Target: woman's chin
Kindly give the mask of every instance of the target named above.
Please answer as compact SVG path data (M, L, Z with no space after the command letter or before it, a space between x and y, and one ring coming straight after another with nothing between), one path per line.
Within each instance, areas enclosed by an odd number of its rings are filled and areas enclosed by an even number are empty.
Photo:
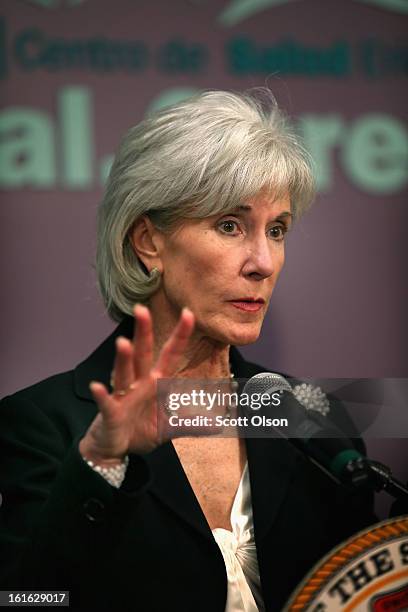
M240 336L235 339L230 341L229 344L233 345L242 346L243 346L254 343L258 340L259 336L259 334L260 333L249 336L249 335L244 336Z
M223 341L227 344L236 345L245 345L253 343L257 341L259 337L261 329L260 326L250 326L246 327L242 325L235 326L231 326L227 331L226 329L225 332Z

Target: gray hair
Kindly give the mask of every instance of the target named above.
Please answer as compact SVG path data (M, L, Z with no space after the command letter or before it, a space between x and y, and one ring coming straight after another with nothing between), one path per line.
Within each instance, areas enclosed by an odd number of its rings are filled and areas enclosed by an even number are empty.
M277 198L289 193L294 217L298 218L311 202L314 195L314 182L310 159L268 88L255 88L244 93L221 91L205 91L152 114L128 131L121 142L110 172L104 197L98 212L98 236L96 264L100 289L109 314L116 322L131 313L135 302L146 303L160 285L160 273L149 274L133 250L128 234L135 221L146 213L155 226L163 232L171 232L177 224L188 218L200 218L231 211L239 204L265 191Z

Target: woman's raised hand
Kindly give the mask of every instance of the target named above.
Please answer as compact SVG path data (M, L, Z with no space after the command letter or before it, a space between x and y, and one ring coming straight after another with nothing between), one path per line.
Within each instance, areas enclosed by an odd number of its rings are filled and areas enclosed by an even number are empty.
M122 337L116 338L116 355L114 365L112 385L114 390L111 394L102 383L92 381L90 388L99 411L79 445L80 452L84 457L102 465L112 465L121 461L129 452L143 454L151 451L166 440L162 438L163 428L159 427L159 420L162 416L157 409L157 379L162 378L171 378L180 367L185 350L194 327L194 315L188 308L183 309L176 327L163 346L156 363L153 363L154 344L152 318L148 307L136 305L134 311L136 323L134 341Z

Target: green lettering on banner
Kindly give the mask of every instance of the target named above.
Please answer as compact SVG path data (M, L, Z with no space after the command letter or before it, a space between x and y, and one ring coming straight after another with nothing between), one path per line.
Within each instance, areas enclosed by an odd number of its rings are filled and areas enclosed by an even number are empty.
M59 98L59 109L62 162L62 179L64 186L73 189L91 188L93 180L93 124L93 117L91 103L91 97L88 89L79 87L67 87L62 89Z
M188 43L181 39L175 39L168 42L159 48L157 55L157 64L159 69L165 72L172 73L196 73L202 70L207 62L208 58L208 53L206 47L201 44L194 44Z
M147 116L152 113L161 110L161 109L189 98L200 91L200 89L192 87L175 87L163 90L162 90L159 95L154 98L147 108L145 114ZM100 182L103 186L107 179L113 162L114 156L113 154L108 154L102 158L99 165Z
M346 41L337 41L326 47L308 46L291 39L286 39L274 45L262 45L249 38L240 36L230 39L226 44L226 57L228 68L233 74L277 73L284 75L307 75L311 77L326 75L339 78L351 74L352 70L350 47Z
M41 64L41 60L44 47L45 44L44 37L40 30L36 29L27 29L22 32L15 38L14 45L14 56L16 61L26 70L30 71L38 68Z
M408 135L402 123L392 117L381 114L372 114L356 120L345 143L342 153L343 162L348 174L354 183L366 191L374 193L389 194L394 192L406 185L408 178L407 168L408 154Z
M163 108L182 101L188 98L201 91L199 88L191 87L175 87L167 89L161 91L158 96L155 97L146 110L146 116L153 112L155 112Z
M357 53L356 59L360 62L363 73L371 79L379 78L400 76L405 77L408 73L408 44L390 44L372 37L372 38L362 41L356 48Z
M0 118L0 185L4 188L55 188L56 179L54 134L54 130L52 120L48 118L46 114L39 111L17 108L2 111Z
M230 0L218 17L218 22L225 27L231 27L253 16L263 10L273 8L293 2L293 0ZM378 6L384 9L404 14L408 13L408 6L406 0L355 0L366 4Z
M357 0L360 2L377 6L381 8L403 14L408 14L408 5L406 0Z
M332 154L334 147L341 144L344 130L344 124L342 118L338 115L318 115L306 114L301 117L299 123L299 128L303 134L306 146L312 157L315 163L315 174L317 189L322 192L328 192L332 187L333 180L332 173L333 156Z
M44 70L52 72L75 69L99 72L115 72L119 71L134 72L144 70L148 64L149 54L147 46L143 42L134 40L130 41L112 40L104 37L99 37L78 39L52 38L38 29L29 28L17 33L12 44L15 61L23 71ZM205 47L199 49L197 45L193 45L189 51L188 59L190 67L194 67L205 51Z
M68 86L58 91L58 123L55 131L53 118L42 112L29 108L8 108L0 112L0 187L5 189L28 188L64 188L70 190L84 190L105 182L114 156L109 152L96 161L94 155L93 110L91 94L87 87ZM407 182L408 136L401 121L387 115L367 115L355 120L350 129L344 118L337 114L322 115L307 114L299 117L298 129L303 133L305 145L314 160L317 185L319 191L327 192L333 188L333 167L335 150L339 151L344 172L351 182L367 192L374 194L394 193L404 188ZM194 87L173 87L160 92L146 109L146 114L187 98L201 90ZM57 176L56 159L60 161ZM58 156L55 150L55 141L58 148Z

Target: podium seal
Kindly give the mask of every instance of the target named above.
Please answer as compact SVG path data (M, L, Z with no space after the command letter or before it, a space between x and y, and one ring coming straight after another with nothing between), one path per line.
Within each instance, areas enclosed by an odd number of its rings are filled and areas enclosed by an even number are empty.
M314 567L294 593L284 608L284 612L397 612L408 611L408 514L378 523L358 533L331 551Z

